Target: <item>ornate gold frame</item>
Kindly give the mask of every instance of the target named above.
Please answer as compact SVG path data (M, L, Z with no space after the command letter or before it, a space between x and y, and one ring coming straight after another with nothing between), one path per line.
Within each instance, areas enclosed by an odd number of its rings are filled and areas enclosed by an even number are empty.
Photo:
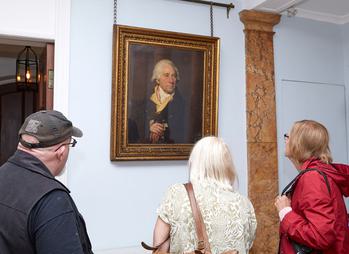
M165 144L129 143L128 128L128 101L130 66L132 62L130 59L130 45L138 45L153 47L162 47L166 50L180 50L197 51L202 52L203 66L203 77L201 118L202 136L217 135L218 101L219 52L219 38L164 31L149 29L124 26L114 24L113 46L112 93L111 124L111 142L110 159L119 161L134 160L186 160L194 143L176 144ZM138 69L144 66L133 66L133 69Z

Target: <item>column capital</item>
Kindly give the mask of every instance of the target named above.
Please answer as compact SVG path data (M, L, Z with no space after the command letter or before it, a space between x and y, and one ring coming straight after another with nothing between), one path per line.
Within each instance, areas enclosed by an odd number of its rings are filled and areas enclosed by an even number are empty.
M253 30L269 32L273 32L273 27L280 22L281 15L280 14L250 10L242 10L239 14L241 22L245 25L245 30Z

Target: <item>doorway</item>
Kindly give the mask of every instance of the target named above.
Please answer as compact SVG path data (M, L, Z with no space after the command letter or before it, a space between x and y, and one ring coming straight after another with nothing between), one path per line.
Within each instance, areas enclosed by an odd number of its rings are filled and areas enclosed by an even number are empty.
M0 166L16 151L18 140L18 131L27 116L36 111L40 110L53 108L53 94L54 46L52 43L26 40L6 39L0 38ZM39 75L37 86L18 86L16 82L16 59L25 46L30 46L35 53L38 59Z
M321 83L317 82L293 80L284 80L280 82L279 90L280 90L279 110L281 116L279 123L279 131L278 135L279 139L279 190L282 190L298 173L290 161L284 156L285 144L283 134L289 131L294 122L305 119L310 119L315 120L325 125L328 130L330 138L330 148L332 155L334 161L348 164L347 118L346 105L346 96L345 85L341 84ZM349 198L345 198L347 209L349 209Z

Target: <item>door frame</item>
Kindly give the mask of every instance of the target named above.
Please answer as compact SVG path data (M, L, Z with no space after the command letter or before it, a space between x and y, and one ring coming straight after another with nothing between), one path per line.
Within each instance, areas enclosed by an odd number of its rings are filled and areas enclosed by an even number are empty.
M30 3L31 15L32 18L21 20L26 20L26 23L22 23L11 19L11 16L5 16L9 19L8 22L0 22L0 37L5 38L10 38L26 40L50 41L55 44L54 56L54 64L55 68L54 73L54 103L53 108L60 111L69 117L69 82L70 60L70 26L71 0L46 0L44 8L49 7L51 13L53 10L54 16L54 20L42 20L38 22L40 15L44 11L40 1ZM15 13L18 9L18 4L26 4L28 3L16 0L15 3L6 3L3 9L6 12ZM67 169L58 179L64 184L67 184ZM38 30L37 26L39 23L46 27ZM45 23L54 23L54 25L49 26ZM28 26L31 21L35 25ZM32 29L34 26L36 30Z

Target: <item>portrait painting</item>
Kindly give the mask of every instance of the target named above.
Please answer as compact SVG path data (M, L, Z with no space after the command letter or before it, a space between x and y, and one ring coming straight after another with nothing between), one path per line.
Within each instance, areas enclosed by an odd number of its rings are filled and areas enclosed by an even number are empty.
M111 160L168 160L187 159L193 144L203 136L216 135L217 126L219 39L214 37L202 36L149 29L114 25L113 63L111 145Z

